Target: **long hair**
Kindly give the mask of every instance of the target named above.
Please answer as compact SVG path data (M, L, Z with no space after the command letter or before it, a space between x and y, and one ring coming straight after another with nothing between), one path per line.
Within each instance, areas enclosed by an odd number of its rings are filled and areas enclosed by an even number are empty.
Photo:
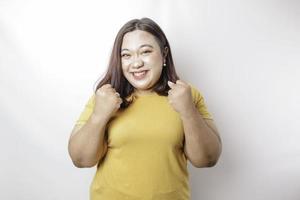
M153 35L155 39L159 45L161 52L164 57L164 48L167 47L168 51L165 58L166 62L166 66L163 67L162 72L160 78L154 86L152 90L160 95L167 96L170 88L167 83L167 81L176 82L179 78L176 72L172 57L171 50L169 43L164 33L157 23L152 20L148 18L142 18L140 19L134 19L129 21L121 27L115 39L109 62L107 71L104 77L98 84L94 92L101 87L106 84L111 84L114 89L119 93L123 101L121 105L120 104L120 109L125 109L132 103L132 99L127 99L134 91L134 87L130 84L123 74L122 70L121 59L121 48L123 40L124 35L129 32L136 30L140 30L145 31Z

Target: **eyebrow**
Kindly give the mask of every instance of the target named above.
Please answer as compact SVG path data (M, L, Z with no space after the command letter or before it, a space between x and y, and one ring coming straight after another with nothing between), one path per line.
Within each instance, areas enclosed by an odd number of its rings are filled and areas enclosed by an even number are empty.
M154 48L152 47L154 46L147 44L143 44L142 46L141 44L139 48L146 47ZM125 48L121 50L121 52L125 50L129 51L129 49Z

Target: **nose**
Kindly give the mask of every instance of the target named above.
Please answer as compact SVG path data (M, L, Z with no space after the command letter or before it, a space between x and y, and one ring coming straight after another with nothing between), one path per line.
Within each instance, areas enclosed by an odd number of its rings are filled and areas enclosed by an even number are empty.
M137 57L133 62L133 64L132 64L134 68L135 68L139 67L143 65L143 61L139 58Z

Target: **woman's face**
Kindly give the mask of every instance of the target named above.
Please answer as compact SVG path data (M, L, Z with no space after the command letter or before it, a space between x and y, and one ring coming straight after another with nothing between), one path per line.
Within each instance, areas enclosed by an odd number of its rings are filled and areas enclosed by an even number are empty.
M122 69L123 73L126 78L135 89L139 93L146 93L151 91L151 89L159 79L161 75L163 62L163 58L161 53L160 48L153 35L145 31L135 30L136 31L129 32L124 35L122 44L121 49L121 59ZM133 72L143 72L141 73L135 73Z

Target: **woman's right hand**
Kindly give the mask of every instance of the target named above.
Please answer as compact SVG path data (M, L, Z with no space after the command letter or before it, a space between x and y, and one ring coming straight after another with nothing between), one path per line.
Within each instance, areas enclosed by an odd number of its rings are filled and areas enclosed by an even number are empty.
M122 98L120 98L120 94L113 88L111 84L105 84L96 90L95 99L94 115L99 116L101 116L108 119L116 113L120 107L120 106L122 103Z

